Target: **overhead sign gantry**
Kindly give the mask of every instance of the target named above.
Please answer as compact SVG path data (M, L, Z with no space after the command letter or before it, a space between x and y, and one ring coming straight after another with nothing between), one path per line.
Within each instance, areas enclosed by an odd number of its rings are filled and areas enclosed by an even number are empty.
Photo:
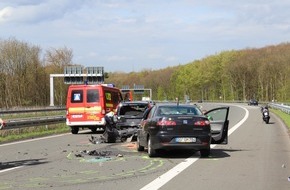
M128 85L126 85L122 86L121 90L120 88L121 92L126 93L131 91L132 92L135 94L143 94L146 92L144 91L149 91L149 98L152 99L152 89L144 88L144 85L138 85L134 84L133 88L129 88L131 87Z
M64 69L64 73L62 74L50 74L50 106L54 106L54 83L53 81L54 77L63 77L64 79L64 83L67 84L85 84L83 83L92 84L100 84L104 83L104 67L88 67L84 68L83 66L66 66Z

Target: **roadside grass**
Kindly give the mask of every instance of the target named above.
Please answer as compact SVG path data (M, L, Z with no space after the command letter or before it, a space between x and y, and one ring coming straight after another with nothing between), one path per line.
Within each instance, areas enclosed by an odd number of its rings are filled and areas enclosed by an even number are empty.
M70 131L70 129L65 123L62 123L58 124L53 124L41 126L37 126L21 128L16 129L4 130L0 130L0 143L4 143L11 142L19 140L29 139L34 138L52 135L57 134L66 133Z
M290 115L279 110L273 109L271 109L271 112L275 113L278 117L280 117L285 124L285 126L286 124L289 130L290 128Z

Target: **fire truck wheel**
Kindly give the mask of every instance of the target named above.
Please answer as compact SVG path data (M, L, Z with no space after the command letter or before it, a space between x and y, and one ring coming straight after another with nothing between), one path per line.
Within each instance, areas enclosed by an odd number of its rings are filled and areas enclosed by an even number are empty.
M71 133L74 134L78 134L79 128L75 126L72 126L71 129Z

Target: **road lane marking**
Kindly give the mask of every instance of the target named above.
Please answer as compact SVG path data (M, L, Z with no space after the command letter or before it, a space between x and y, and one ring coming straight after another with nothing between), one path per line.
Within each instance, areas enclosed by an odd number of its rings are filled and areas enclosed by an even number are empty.
M2 173L6 172L20 168L25 167L23 166L19 166L15 167L7 169L0 170L0 173Z
M14 142L3 144L0 145L0 147L2 147L12 145L19 144L27 142L31 142L41 140L53 138L58 137L69 135L71 133L65 133L63 134L50 136L37 138L26 140L25 140Z
M0 143L0 147L2 147L12 145L19 144L23 143L36 141L41 140L53 138L64 136L69 135L71 135L70 131L69 133L65 133L61 134L48 136L44 137L35 138L31 139L18 141L9 143L1 144ZM82 132L85 132L90 130L82 130Z
M193 157L193 156L186 159L182 162L164 174L158 177L153 181L142 188L139 190L156 190L160 188L187 168L201 158L199 157ZM229 135L230 135L244 123L247 119L249 115L249 111L245 108L240 106L237 106L245 110L246 113L243 119L236 124L236 125L229 129L228 134ZM213 148L217 145L211 145L211 148Z

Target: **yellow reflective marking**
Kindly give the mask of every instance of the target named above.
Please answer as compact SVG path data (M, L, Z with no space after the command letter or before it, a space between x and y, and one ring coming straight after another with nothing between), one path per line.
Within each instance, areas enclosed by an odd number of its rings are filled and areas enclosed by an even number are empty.
M101 112L102 109L101 106L96 106L94 107L87 108L83 107L74 107L68 108L69 113L85 113L83 112L92 113L97 113Z
M101 112L101 106L94 106L96 107L85 108L85 112L89 113L88 112L90 113L95 112Z
M106 99L107 100L112 100L111 95L111 93L107 93L109 92L105 93Z
M108 107L112 108L113 106L114 105L110 103L106 103L106 107Z
M99 117L95 115L91 115L87 116L87 119L90 120L97 120L97 121L101 120L100 117Z
M72 108L68 108L69 113L83 113L84 111L84 107L70 107Z

